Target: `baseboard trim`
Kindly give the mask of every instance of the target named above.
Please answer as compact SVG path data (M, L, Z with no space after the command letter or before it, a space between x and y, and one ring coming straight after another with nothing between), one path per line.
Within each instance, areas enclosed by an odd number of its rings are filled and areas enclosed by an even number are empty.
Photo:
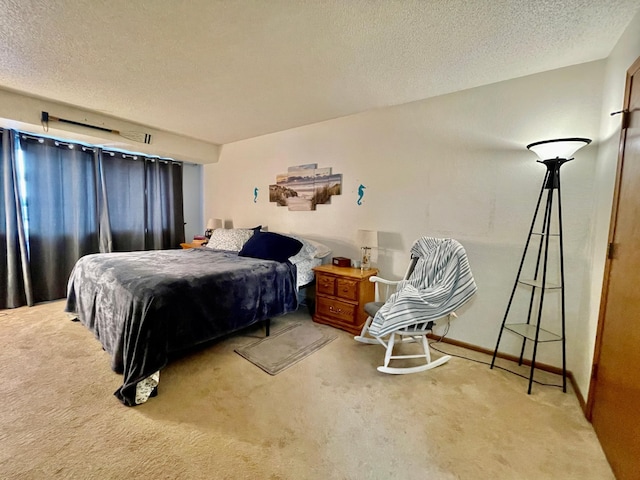
M471 350L493 356L494 351L472 344L433 334L427 336L432 339ZM587 417L587 408L585 400L575 380L573 373L568 369L566 375L574 391L584 415ZM536 362L536 368L545 371L559 375L562 375L562 369L554 366L538 362ZM519 362L519 357L509 354L498 352L496 357L517 363ZM523 359L523 365L531 366L531 361L527 359Z

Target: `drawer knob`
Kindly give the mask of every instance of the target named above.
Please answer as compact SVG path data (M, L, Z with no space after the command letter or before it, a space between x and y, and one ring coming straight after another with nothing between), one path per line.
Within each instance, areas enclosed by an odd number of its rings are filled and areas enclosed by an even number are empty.
M329 306L329 310L332 312L338 313L342 313L342 309L338 308L336 309L335 310L333 306Z

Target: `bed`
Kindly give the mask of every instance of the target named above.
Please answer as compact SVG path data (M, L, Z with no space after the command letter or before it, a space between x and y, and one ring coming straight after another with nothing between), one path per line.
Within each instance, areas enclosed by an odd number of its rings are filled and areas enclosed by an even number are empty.
M110 357L113 370L123 375L123 383L114 394L125 405L132 406L142 403L157 392L160 370L167 365L171 354L217 339L252 325L297 310L300 282L309 281L309 270L321 260L315 256L316 248L291 237L281 236L302 244L295 255L280 256L276 259L270 258L269 251L247 249L258 238L274 238L277 234L242 232L242 238L234 239L234 244L218 241L222 234L212 237L210 248L95 254L85 256L78 260L69 278L65 310L92 331Z

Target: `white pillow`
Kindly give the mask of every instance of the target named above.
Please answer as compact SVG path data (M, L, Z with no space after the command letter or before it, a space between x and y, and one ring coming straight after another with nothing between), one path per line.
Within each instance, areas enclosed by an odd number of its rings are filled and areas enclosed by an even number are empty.
M318 258L323 258L331 253L331 249L327 246L321 243L301 237L293 235L287 235L300 241L303 245L299 253L294 256L289 258L289 262L296 264L309 259Z
M316 252L314 256L316 258L323 258L330 254L332 251L329 247L321 243L311 240L305 240L310 244L314 246L316 248Z
M254 230L250 229L217 229L212 232L212 236L206 246L208 248L233 251L239 252L245 244L254 233Z
M290 263L297 263L301 261L314 258L316 251L316 247L312 245L309 241L301 237L295 235L287 234L283 234L299 241L302 243L302 247L300 251L294 256L289 258Z

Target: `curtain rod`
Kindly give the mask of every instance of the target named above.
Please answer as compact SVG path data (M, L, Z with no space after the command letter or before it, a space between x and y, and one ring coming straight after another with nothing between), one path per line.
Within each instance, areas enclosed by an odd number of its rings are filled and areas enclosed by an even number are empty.
M29 133L18 130L14 130L21 136L26 139L37 141L42 144L45 140L51 140L59 144L71 147L73 145L77 146L83 149L83 151L90 150L96 151L100 150L110 156L120 155L124 158L131 158L136 159L139 157L147 158L153 161L157 160L182 166L184 162L166 157L162 157L155 155L140 153L136 153L105 148L97 145L84 144L79 142L74 142L53 137ZM0 127L0 132L8 129Z

